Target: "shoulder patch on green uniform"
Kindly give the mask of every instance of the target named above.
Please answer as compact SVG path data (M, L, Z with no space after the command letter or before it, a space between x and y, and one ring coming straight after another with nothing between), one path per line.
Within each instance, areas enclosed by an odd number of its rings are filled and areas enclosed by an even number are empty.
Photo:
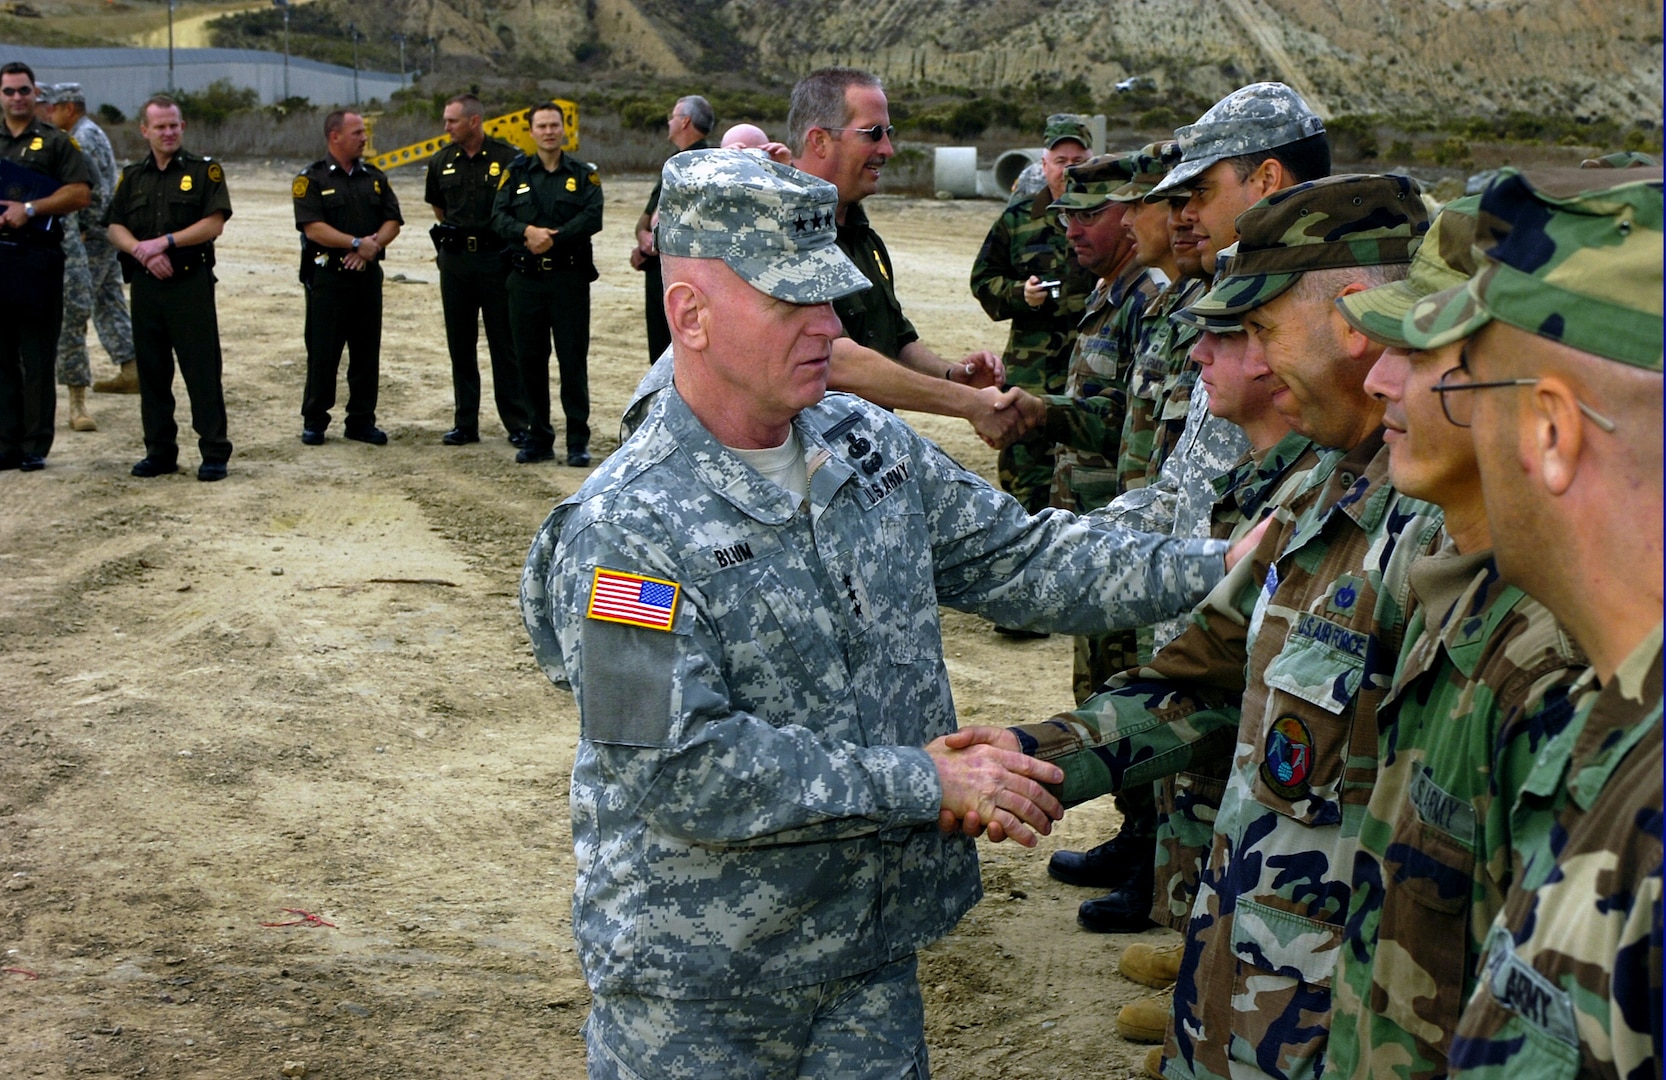
M589 176L590 183L599 187L601 182L599 178L599 174L593 170L592 170Z
M218 163L212 163L208 166L207 175L210 181L217 183L223 182L223 170Z
M305 197L309 188L309 183L308 178L303 175L295 178L292 185L292 196L297 199Z

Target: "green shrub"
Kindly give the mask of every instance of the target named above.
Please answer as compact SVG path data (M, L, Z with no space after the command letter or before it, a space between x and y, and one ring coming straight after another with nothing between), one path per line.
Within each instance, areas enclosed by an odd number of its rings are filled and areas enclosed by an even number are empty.
M118 107L109 103L103 103L98 106L96 113L102 123L107 126L120 125L126 121L126 116Z
M234 86L228 79L218 79L199 91L177 90L174 96L181 106L182 114L190 121L200 125L220 124L233 115L255 110L259 103L258 92L251 88Z

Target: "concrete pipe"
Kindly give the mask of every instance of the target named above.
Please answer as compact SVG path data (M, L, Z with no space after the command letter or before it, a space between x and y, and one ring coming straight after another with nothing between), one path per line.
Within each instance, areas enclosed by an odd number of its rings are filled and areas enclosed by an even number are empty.
M977 149L973 147L939 147L935 149L933 185L938 199L975 198L979 196L977 160Z
M993 170L993 178L996 185L1002 192L1010 192L1021 173L1031 164L1040 162L1045 151L1041 147L1032 149L1015 149L1004 152L997 158Z

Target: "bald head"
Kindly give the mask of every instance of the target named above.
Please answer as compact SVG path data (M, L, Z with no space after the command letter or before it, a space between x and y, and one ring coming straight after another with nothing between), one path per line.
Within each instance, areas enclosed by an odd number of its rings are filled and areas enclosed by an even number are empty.
M740 123L731 127L724 133L720 146L725 149L761 149L770 141L762 128L749 123Z

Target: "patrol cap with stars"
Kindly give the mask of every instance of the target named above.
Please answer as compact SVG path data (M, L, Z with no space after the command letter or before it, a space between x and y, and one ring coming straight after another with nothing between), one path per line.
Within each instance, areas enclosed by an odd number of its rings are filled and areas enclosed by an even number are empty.
M1085 149L1092 150L1093 144L1091 131L1085 119L1081 115L1066 113L1056 113L1047 117L1043 138L1043 145L1050 150L1060 141L1071 140L1079 142Z
M662 255L722 260L744 280L767 295L796 304L823 303L871 288L872 284L836 245L837 190L833 185L785 165L736 149L705 149L673 155L663 166L656 244Z
M1187 188L1201 174L1220 160L1274 149L1325 132L1323 121L1292 88L1280 82L1263 82L1244 86L1216 103L1194 123L1175 130L1183 156L1181 161L1151 193L1152 197L1164 197Z
M1402 329L1404 317L1421 298L1466 282L1476 269L1474 250L1480 195L1471 195L1449 202L1435 217L1411 261L1406 278L1340 297L1335 302L1344 318L1367 337L1395 348L1410 348Z
M1109 197L1112 201L1125 202L1141 201L1162 181L1179 161L1181 152L1177 141L1173 139L1151 143L1135 152L1130 166L1131 178L1111 192Z
M1189 308L1195 315L1212 318L1241 314L1267 303L1288 289L1301 273L1320 270L1409 263L1419 237L1428 229L1428 211L1415 181L1403 174L1343 174L1301 184L1272 194L1238 216L1239 250L1229 273L1221 275L1212 289Z
M1590 354L1654 372L1662 372L1663 248L1666 232L1661 169L1617 172L1610 186L1555 196L1537 187L1517 170L1505 168L1481 196L1479 232L1483 238L1478 272L1466 282L1421 300L1404 318L1403 335L1417 349L1435 348L1471 335L1492 319Z
M1063 210L1091 210L1110 202L1112 192L1133 178L1133 167L1137 152L1128 153L1099 155L1081 164L1067 168L1065 174L1065 188L1063 194L1049 205L1048 209Z

